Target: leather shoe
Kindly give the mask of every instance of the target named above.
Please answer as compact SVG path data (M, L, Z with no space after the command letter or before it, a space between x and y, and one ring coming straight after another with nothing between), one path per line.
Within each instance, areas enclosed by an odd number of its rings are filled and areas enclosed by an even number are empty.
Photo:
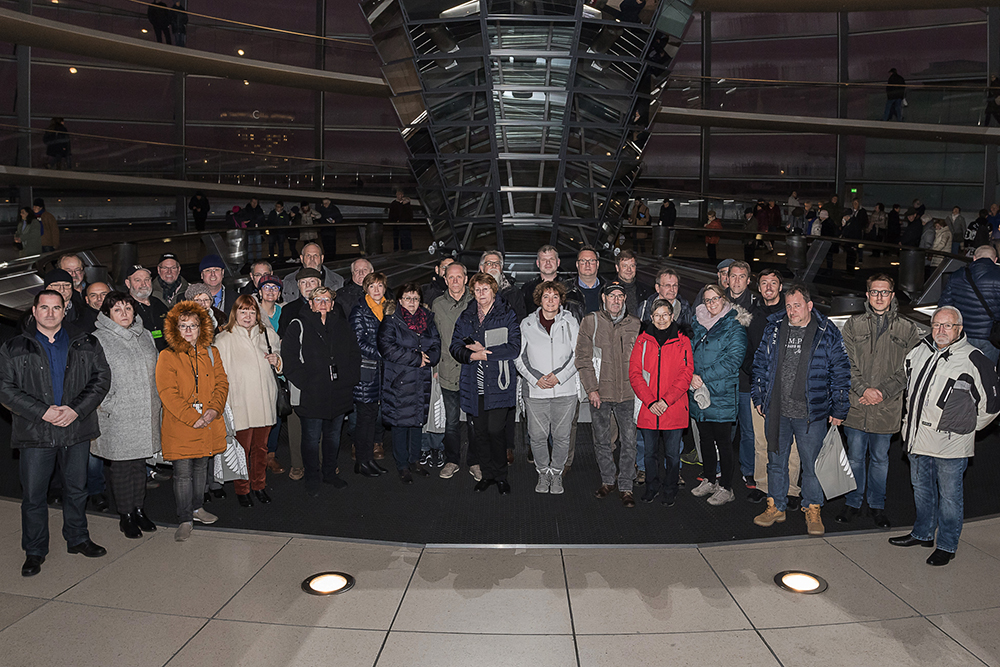
M380 472L380 474L385 474L389 472L386 468L382 467L375 459L368 464L372 467Z
M752 503L759 503L763 502L767 498L767 494L758 488L753 488L755 489L750 490L747 496L747 500Z
M956 554L939 549L935 549L935 551L928 557L926 561L929 565L936 566L943 566L948 564L953 559Z
M482 492L488 489L492 485L496 483L496 480L492 479L482 479L475 485L474 490L477 492Z
M623 505L627 508L634 508L636 505L633 493L634 492L628 491L622 492L620 494Z
M332 477L323 477L323 483L332 485L336 489L342 489L348 486L347 482L341 478L335 473Z
M425 466L418 464L412 464L409 468L412 474L424 477L430 476L430 472Z
M377 477L382 474L370 468L367 463L363 464L356 461L354 465L354 470L355 474L359 474L369 478L373 477Z
M909 547L917 545L929 548L934 547L934 540L920 540L914 537L913 537L912 533L892 538L887 541L894 546Z
M510 465L514 463L514 450L509 448L506 450L506 454L508 465Z
M95 558L104 556L107 554L107 550L89 539L76 545L67 546L67 552L71 554L81 554L89 558Z
M210 492L215 498L220 499L224 499L227 497L227 493L223 487L215 489L211 489Z
M261 504L268 504L272 502L271 498L269 496L265 490L254 490L252 493Z
M502 480L496 482L497 487L500 495L507 495L511 492L511 488L508 482Z
M883 529L887 529L891 527L891 524L883 509L871 509L870 507L869 513L873 520L876 526Z
M399 471L399 477L402 483L408 485L413 484L413 477L411 472L407 467Z
M236 494L237 496L238 502L241 507L249 508L253 506L253 502L249 494Z
M786 511L796 511L800 509L801 505L801 498L798 496L786 496Z
M157 530L157 526L145 515L143 508L135 508L134 513L138 527L145 532L154 532Z
M595 498L602 499L608 496L612 492L614 488L614 484L602 484L599 488L595 493Z
M845 506L842 512L835 516L834 520L838 523L847 524L852 522L854 518L858 516L860 512L860 508L856 508L851 506Z
M134 513L130 513L126 514L121 514L119 524L121 532L129 539L138 539L142 537L142 532L138 526Z
M23 577L28 577L36 575L40 572L41 566L45 561L45 556L27 555L24 563L21 569L21 573Z

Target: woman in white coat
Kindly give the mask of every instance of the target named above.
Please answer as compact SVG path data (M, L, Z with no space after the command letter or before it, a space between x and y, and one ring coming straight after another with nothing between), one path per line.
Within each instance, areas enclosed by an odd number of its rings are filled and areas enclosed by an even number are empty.
M96 322L95 336L100 342L111 370L112 380L110 390L98 409L101 436L91 442L91 454L110 462L109 483L120 517L120 528L127 538L141 538L142 531L153 532L157 527L143 512L146 484L146 460L160 451L161 402L156 387L155 375L158 353L152 336L136 313L135 302L129 294L115 291L106 296Z
M272 501L265 490L269 430L277 421L276 407L277 385L272 368L280 373L282 364L279 354L280 340L275 332L263 323L257 300L248 295L240 295L233 305L228 322L217 336L215 342L220 354L229 379L229 391L228 404L232 412L237 439L246 453L250 480L236 480L234 484L240 507L252 507L250 491L262 505Z
M578 400L578 382L575 355L579 324L571 313L563 307L566 297L566 289L560 282L544 281L536 287L533 296L538 309L521 322L521 351L514 363L529 388L526 410L532 452L538 476L536 493L563 494L563 472L568 455L572 428ZM550 456L548 442L550 434L552 439L552 451Z

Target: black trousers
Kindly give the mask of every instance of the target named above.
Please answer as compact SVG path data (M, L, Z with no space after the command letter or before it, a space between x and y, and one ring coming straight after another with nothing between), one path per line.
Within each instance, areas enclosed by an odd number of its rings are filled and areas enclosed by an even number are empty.
M373 448L376 441L381 442L384 435L384 428L381 421L380 412L380 402L368 403L355 402L356 422L354 440L356 462L363 464L373 461L374 452Z
M717 482L724 488L731 489L734 467L732 439L733 422L698 422L698 432L700 437L703 466L703 476L712 481L717 464L721 469L721 475Z
M506 432L507 416L512 408L503 408L485 409L485 396L479 396L479 416L473 417L474 443L480 464L483 479L491 479L499 481L506 481L507 477Z
M124 514L130 513L136 508L143 508L146 488L146 468L144 459L135 459L133 460L111 461L107 472L109 483L116 507L119 513Z

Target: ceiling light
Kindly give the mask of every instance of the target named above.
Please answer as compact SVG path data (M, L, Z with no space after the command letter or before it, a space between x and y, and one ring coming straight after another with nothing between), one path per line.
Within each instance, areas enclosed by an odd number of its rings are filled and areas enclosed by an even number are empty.
M802 571L793 570L781 572L775 575L774 582L781 588L791 592L805 594L817 594L825 592L828 587L827 582L817 575Z
M355 584L355 579L350 575L338 572L323 572L312 575L304 580L301 585L303 591L310 594L320 596L337 594L350 590Z
M242 56L245 55L245 51L242 49L238 49L237 51L238 55Z
M141 31L142 34L148 34L148 30L144 28L142 28Z
M70 66L69 71L71 74L75 74L79 72L78 71L77 68L73 67L71 67Z

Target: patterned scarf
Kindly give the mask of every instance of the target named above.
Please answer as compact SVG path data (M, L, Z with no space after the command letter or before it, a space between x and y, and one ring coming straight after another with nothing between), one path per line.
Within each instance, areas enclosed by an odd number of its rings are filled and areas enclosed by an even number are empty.
M429 322L426 309L422 307L418 307L415 313L410 313L405 307L401 307L401 315L408 328L418 334L423 334L427 329Z

